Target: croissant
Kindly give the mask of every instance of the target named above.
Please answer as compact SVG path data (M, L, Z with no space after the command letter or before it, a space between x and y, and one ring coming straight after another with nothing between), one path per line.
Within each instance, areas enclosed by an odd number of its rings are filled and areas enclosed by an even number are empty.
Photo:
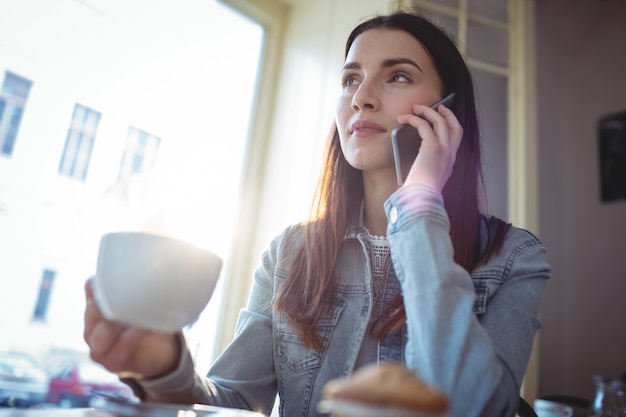
M448 401L444 393L437 389L429 386L401 363L389 363L380 365L368 365L358 370L350 377L332 380L325 385L323 395L323 399L342 400L367 406L384 407L417 411L425 413L441 413L447 409Z

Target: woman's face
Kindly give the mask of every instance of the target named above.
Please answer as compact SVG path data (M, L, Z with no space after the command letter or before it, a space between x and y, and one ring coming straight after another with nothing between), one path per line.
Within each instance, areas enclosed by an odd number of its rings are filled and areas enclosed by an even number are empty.
M354 168L368 172L384 172L388 175L395 175L391 142L391 132L398 124L396 117L402 114L412 114L412 108L414 104L430 105L442 98L442 83L430 56L420 42L410 34L401 30L391 29L373 29L360 34L351 45L341 74L342 92L337 105L336 120L342 151L346 159Z

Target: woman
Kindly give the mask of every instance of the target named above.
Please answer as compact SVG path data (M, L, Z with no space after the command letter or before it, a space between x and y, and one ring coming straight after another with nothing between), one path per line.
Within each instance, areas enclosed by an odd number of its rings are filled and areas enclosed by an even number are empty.
M451 416L511 416L517 407L519 391L536 331L540 328L539 315L544 285L550 273L542 243L533 234L480 214L480 173L479 132L470 73L456 47L443 32L418 15L398 13L373 18L356 27L346 43L346 60L342 72L342 89L311 220L289 228L272 242L254 276L254 284L247 308L240 315L235 339L215 363L206 378L194 374L193 363L180 335L175 336L145 331L106 321L95 304L88 281L85 338L91 349L92 358L123 377L142 399L166 402L198 402L270 413L277 392L281 400L279 409L282 416L314 416L324 385L331 379L348 375L366 364L400 361L428 384L444 392L450 400ZM390 138L393 127L406 123L417 129L423 141L403 186L397 185ZM428 107L453 91L456 95L453 111L446 106Z

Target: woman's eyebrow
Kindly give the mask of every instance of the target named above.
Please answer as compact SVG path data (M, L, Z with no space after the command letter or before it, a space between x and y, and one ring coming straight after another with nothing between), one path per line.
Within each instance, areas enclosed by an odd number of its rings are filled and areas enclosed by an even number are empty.
M343 66L341 70L342 72L349 69L361 69L361 65L359 63L355 62L348 62Z
M390 59L387 59L383 62L382 66L386 68L387 68L402 64L407 64L411 65L415 67L421 72L423 73L423 71L421 67L414 61L408 58L394 58Z
M382 66L384 68L389 68L397 65L404 64L408 64L416 67L419 71L423 73L422 68L414 61L408 58L391 58L383 61ZM342 67L342 71L350 69L361 69L361 65L356 62L348 62Z

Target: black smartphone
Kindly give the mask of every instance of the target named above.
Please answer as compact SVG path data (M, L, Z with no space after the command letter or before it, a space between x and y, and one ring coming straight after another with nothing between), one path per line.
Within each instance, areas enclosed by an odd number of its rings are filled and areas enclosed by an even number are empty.
M421 138L417 130L412 126L405 124L401 124L392 131L391 137L393 153L398 184L402 185L418 153L421 143ZM444 104L446 107L451 108L456 94L452 93L441 100L433 104L431 108L436 109L440 104Z

